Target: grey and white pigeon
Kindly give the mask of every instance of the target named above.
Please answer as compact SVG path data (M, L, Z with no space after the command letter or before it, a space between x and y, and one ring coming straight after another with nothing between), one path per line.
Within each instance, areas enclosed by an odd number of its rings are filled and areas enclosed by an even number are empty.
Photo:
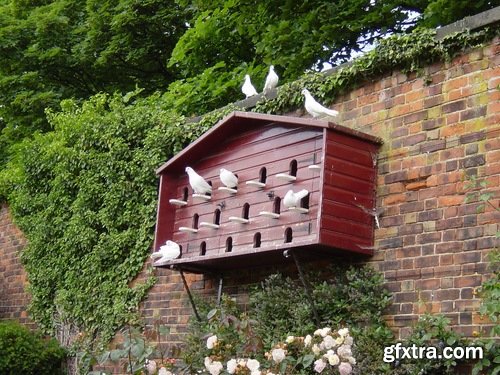
M231 188L236 188L238 184L238 178L235 174L228 170L221 167L220 172L220 179L221 181L226 187Z
M204 195L213 193L212 192L212 187L203 177L198 174L190 167L186 167L185 170L188 175L189 179L189 183L194 192L195 193Z
M269 67L269 71L265 81L265 84L263 89L263 93L266 94L277 86L279 78L277 74L275 73L273 64Z
M315 118L320 117L338 117L339 113L338 111L326 108L315 100L307 89L302 89L302 93L305 97L305 110Z
M288 208L295 207L300 207L300 204L301 200L309 194L309 190L303 189L294 194L293 190L288 190L283 199L283 205Z
M245 81L241 89L242 91L246 96L246 98L249 98L250 97L258 94L255 88L252 84L250 78L249 74L245 75Z
M159 251L152 253L150 257L155 260L154 265L160 265L171 260L175 259L179 257L181 253L180 246L175 242L167 239L166 244L160 247Z

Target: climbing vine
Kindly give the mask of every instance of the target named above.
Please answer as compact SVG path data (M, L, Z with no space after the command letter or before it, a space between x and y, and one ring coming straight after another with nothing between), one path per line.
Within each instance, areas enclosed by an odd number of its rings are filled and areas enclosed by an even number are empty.
M437 61L447 61L468 48L478 47L500 33L497 29L486 29L473 33L466 31L450 35L439 41L435 39L435 31L428 29L417 29L413 33L397 35L381 40L376 48L343 67L328 75L318 73L305 75L299 80L280 86L277 97L272 100L262 99L252 111L277 114L288 112L300 106L303 101L301 90L306 87L319 99L327 104L332 102L337 96L393 70L400 70L406 73L415 72L422 74L425 67Z
M47 331L55 331L57 322L68 321L77 328L78 336L75 342L81 347L99 345L109 340L117 329L130 321L154 279L150 274L141 282L131 284L142 269L152 243L157 197L157 178L154 172L158 166L199 136L236 107L232 104L206 115L198 122L191 122L172 110L167 99L158 93L143 99L136 98L138 91L123 95L99 94L80 104L71 100L62 101L60 112L47 111L47 118L54 131L38 135L18 145L13 158L5 170L0 172L0 196L6 196L17 223L29 240L22 254L22 260L28 273L32 298L30 311L39 326ZM262 99L253 110L264 113L283 113L302 105L301 89L306 86L323 102L329 103L339 94L391 70L419 71L432 62L450 58L467 48L478 46L498 35L498 30L483 30L475 33L463 32L436 42L432 31L420 30L409 35L395 36L380 42L377 48L331 75L307 74L302 79L281 86L275 99Z

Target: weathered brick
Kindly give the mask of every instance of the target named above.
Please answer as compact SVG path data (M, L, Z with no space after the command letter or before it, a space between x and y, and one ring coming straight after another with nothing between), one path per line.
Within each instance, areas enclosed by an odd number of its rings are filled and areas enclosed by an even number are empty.
M486 135L485 131L483 129L482 131L466 134L460 136L460 143L465 144L473 142L481 141L481 140L485 139Z
M400 213L403 214L413 212L423 211L424 207L424 202L410 202L408 203L404 203L400 205Z
M463 110L466 106L466 101L464 100L460 100L446 104L443 105L442 108L443 113L450 113Z
M454 284L455 288L474 287L480 286L482 281L482 276L478 275L473 275L471 276L465 276L457 278L455 280Z
M468 228L458 229L457 232L457 239L460 240L469 239L479 237L483 235L483 228L481 227L474 227L472 228Z
M467 168L480 166L485 164L485 159L484 155L476 155L471 157L470 157L460 160L460 168Z
M478 251L472 251L470 252L458 253L454 255L455 263L456 264L469 263L473 263L480 262L481 260L481 253Z
M439 263L439 256L435 255L431 256L422 256L418 258L415 259L415 266L418 267L432 267Z
M399 235L418 234L423 232L423 226L420 222L415 224L409 224L400 226L398 232Z
M384 179L385 183L388 184L397 182L404 181L408 178L407 177L408 172L406 171L401 171L392 173L386 175Z
M460 121L465 121L479 117L482 117L486 115L487 106L481 106L476 108L470 109L460 112Z
M436 300L443 301L450 300L454 300L458 299L460 294L460 290L458 289L448 289L444 290L438 290L435 292L435 296Z
M494 237L484 237L486 238L481 238L477 239L477 249L484 249L493 248L497 246L498 246L499 242L498 238Z
M456 242L445 242L436 244L436 248L435 250L437 254L445 253L449 253L462 251L463 246L463 242L454 241Z

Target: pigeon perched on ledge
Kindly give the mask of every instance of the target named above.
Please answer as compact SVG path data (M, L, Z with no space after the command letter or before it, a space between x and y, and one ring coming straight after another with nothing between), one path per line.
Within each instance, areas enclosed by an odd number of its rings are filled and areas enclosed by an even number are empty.
M189 183L195 194L199 194L204 195L213 193L212 192L212 187L203 177L198 174L190 167L186 167L185 170L188 175L189 179Z
M152 253L150 257L154 260L156 260L153 265L158 266L156 265L161 265L171 260L178 258L181 254L180 246L175 242L167 239L166 244L160 247L159 251Z
M288 208L295 207L299 207L301 206L300 201L309 194L309 190L304 189L302 190L301 190L296 193L293 192L293 190L289 190L285 195L283 199L283 205Z
M279 78L277 74L275 73L273 64L269 67L269 72L266 78L265 83L263 90L263 93L266 94L277 86Z
M249 98L250 97L258 94L255 88L252 84L250 78L249 74L245 75L245 81L241 89L242 91L246 96L246 98Z
M220 172L220 179L221 181L226 187L231 188L236 188L238 184L238 178L235 174L228 170L221 167Z
M315 118L322 117L332 117L337 118L340 116L338 111L326 108L315 100L307 89L302 89L302 93L305 97L305 110Z

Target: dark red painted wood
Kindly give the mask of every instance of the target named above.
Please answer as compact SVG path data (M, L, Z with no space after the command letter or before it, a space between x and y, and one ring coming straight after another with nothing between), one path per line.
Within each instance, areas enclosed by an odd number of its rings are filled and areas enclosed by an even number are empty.
M277 116L239 114L230 117L207 133L159 169L161 179L154 247L156 251L169 238L182 245L182 256L170 264L195 269L227 269L240 266L239 262L249 265L283 261L282 252L290 248L299 249L309 255L335 253L340 249L368 254L372 251L365 249L373 244L373 218L358 206L373 208L375 172L373 162L378 147L376 138L326 122ZM281 218L275 219L259 216L260 211L273 211L274 197L282 198L290 188L295 191L306 189L310 192L309 213L287 211L281 203ZM184 168L189 165L213 185L212 200L194 200ZM237 173L240 181L236 195L220 190L219 170L223 167ZM196 213L199 222L213 223L215 209L220 209L219 229L198 226L198 233L183 233L178 230L180 226L191 227ZM293 182L278 179L275 174L288 173L292 159L297 161L297 180ZM244 183L249 180L259 180L259 172L263 166L267 171L266 187L262 189ZM228 221L229 216L241 217L244 203L249 203L249 224L244 224ZM188 205L180 207L170 204L169 199L182 199L185 187L188 187ZM254 247L254 235L258 232L261 237L260 247ZM226 241L230 236L232 240L232 252L226 252ZM317 172L308 168L313 163L323 168ZM204 242L205 256L199 253ZM286 231L291 230L292 237L287 239Z

